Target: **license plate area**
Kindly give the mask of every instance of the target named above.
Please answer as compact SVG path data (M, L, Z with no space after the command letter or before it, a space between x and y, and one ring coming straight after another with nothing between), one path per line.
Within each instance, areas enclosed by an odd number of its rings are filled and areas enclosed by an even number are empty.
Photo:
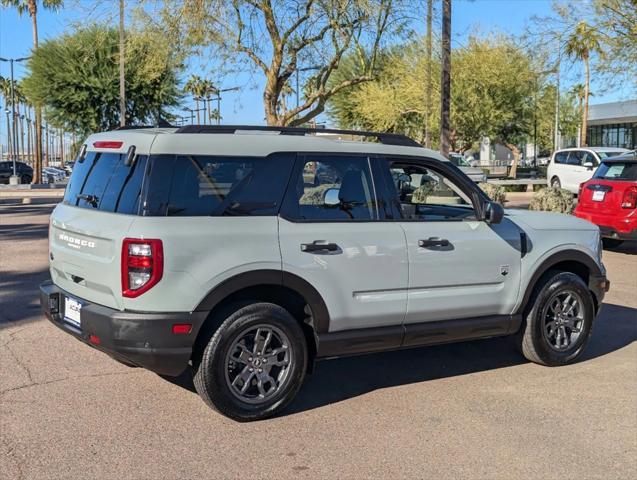
M594 201L600 202L604 200L606 192L606 191L601 190L597 190L593 192L592 199Z
M81 315L82 303L75 299L67 296L65 296L64 307L64 321L78 328L81 328Z

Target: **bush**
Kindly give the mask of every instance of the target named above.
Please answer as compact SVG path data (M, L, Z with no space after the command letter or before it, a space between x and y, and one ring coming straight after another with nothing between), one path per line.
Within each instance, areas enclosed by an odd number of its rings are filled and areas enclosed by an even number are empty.
M502 204L504 204L505 200L506 194L504 187L495 184L487 183L480 183L479 186L490 199L495 202Z
M569 214L575 209L574 195L569 191L564 189L548 187L549 188L544 188L535 193L530 203L529 210L546 211L557 213L565 213Z

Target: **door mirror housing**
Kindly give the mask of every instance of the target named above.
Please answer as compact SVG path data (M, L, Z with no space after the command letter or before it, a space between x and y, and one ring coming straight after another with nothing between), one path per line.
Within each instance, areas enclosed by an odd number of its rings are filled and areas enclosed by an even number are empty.
M594 166L594 164L592 162L588 161L584 163L583 162L583 166L587 168L588 170L592 170Z
M339 205L341 202L339 197L340 189L336 188L331 188L324 191L323 202L325 206L333 207Z
M493 224L500 224L504 216L504 210L501 204L496 202L491 201L486 203L484 208L485 214L485 219L488 223Z

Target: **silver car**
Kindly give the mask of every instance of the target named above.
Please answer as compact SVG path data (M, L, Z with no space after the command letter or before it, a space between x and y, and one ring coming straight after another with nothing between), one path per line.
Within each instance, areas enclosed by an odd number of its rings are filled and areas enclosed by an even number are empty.
M195 389L209 406L240 422L276 415L294 399L315 361L349 355L508 335L527 359L550 367L572 363L582 355L609 284L601 259L600 232L596 225L569 215L504 209L441 155L401 135L365 132L359 134L378 141L342 141L317 134L311 129L275 127L199 126L121 130L90 135L81 151L63 198L51 214L49 242L50 280L40 286L41 305L47 318L64 332L121 362L171 376L193 372Z

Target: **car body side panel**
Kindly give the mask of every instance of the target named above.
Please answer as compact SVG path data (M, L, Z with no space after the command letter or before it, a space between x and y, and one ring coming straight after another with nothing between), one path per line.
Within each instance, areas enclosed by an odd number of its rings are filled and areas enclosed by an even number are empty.
M124 308L141 311L193 311L210 290L227 279L244 272L258 270L281 270L281 256L278 244L278 232L277 217L272 216L234 217L137 217L130 229L128 237L157 238L162 239L164 254L164 272L162 281L136 299L124 298Z

